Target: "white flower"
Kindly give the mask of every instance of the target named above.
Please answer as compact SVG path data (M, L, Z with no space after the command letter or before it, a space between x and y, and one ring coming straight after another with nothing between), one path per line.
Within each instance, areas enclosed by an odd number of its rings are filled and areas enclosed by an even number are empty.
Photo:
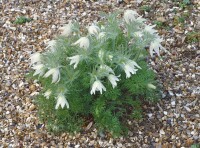
M151 25L153 26L147 25L146 25L144 29L144 31L149 32L151 34L153 34L157 32L155 29L152 29L157 25Z
M88 31L90 35L97 35L98 34L100 30L98 26L94 25L92 25L88 27Z
M59 68L53 68L49 70L44 76L45 78L50 76L51 74L52 76L52 83L55 83L60 81L60 73Z
M55 50L56 40L52 40L47 43L47 47L45 48L49 48L53 53Z
M99 40L103 40L106 34L106 32L100 32L98 35L97 39Z
M106 89L102 83L98 80L97 80L93 83L92 88L92 90L90 92L91 95L96 93L94 92L96 91L100 91L101 95L102 94L102 90L106 91Z
M60 108L58 107L61 106L61 108L64 108L65 104L67 108L69 108L69 104L64 95L65 94L60 93L57 97L57 102L55 108L56 109Z
M115 82L119 81L118 77L112 74L111 73L108 77L108 78L111 83L113 88L117 86L117 83Z
M37 52L35 53L30 55L31 64L29 65L33 65L33 64L41 61L41 54Z
M131 74L135 74L137 70L137 69L134 68L136 67L132 67L128 64L125 64L124 66L124 70L126 74L126 78L130 78L131 76Z
M80 48L84 48L87 49L89 48L89 43L90 45L89 39L86 37L82 37L74 43L71 45L75 45L79 44Z
M131 76L131 74L136 74L136 73L138 69L136 68L140 68L141 70L141 68L135 61L129 60L127 62L123 64L122 68L123 68L126 74L126 78L130 78Z
M151 41L150 48L150 54L152 57L154 52L158 54L159 57L160 55L159 49L160 50L161 49L165 51L167 50L160 44L163 40L159 38L156 38L152 43Z
M48 100L50 96L52 92L52 91L48 89L44 94L44 95Z
M81 55L80 57L80 55L76 55L68 58L72 61L70 61L70 65L74 64L74 70L76 68L80 60Z
M152 89L156 89L156 86L152 85L154 84L149 83L147 86Z
M112 68L108 67L110 66L104 65L100 65L100 69L103 70L104 70L108 73L110 73L114 74L114 70L113 72Z
M45 72L45 68L43 64L39 64L35 65L32 67L35 71L33 75L34 76L39 74L39 76L42 76Z
M59 30L63 31L61 33L61 35L65 36L69 36L72 32L72 23L71 22L68 24L64 25L64 26L59 28Z
M136 16L139 16L137 12L132 10L126 10L124 13L124 18L125 22L129 24L130 23L136 19Z

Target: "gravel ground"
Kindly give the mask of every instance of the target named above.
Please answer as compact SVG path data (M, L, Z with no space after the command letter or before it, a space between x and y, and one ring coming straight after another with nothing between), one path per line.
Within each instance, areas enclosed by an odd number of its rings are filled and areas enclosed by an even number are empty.
M183 5L184 3L180 0L139 0L126 0L118 2L115 0L101 0L97 1L75 0L72 1L68 0L16 0L10 1L4 0L0 0L0 93L0 147L53 147L69 147L73 148L84 147L123 147L121 148L131 147L154 148L189 147L193 144L200 143L200 99L200 34L200 2L197 0L190 0L190 4ZM83 24L87 24L95 20L99 20L99 11L110 12L118 8L123 9L136 9L138 13L147 19L149 23L156 23L160 34L165 40L164 45L171 54L163 54L162 59L154 58L150 60L150 64L157 74L163 89L162 98L157 104L149 104L143 105L144 111L144 116L142 120L138 121L130 121L130 125L131 129L128 137L113 138L108 134L98 134L96 130L93 126L87 131L73 135L65 133L59 136L54 135L47 132L44 125L38 121L37 113L37 109L33 102L33 96L39 92L40 87L37 83L29 82L25 79L25 75L30 68L28 59L30 54L37 51L43 51L47 41L55 37L58 28L72 19L78 20ZM11 23L19 16L25 16L33 19L30 23L16 24Z

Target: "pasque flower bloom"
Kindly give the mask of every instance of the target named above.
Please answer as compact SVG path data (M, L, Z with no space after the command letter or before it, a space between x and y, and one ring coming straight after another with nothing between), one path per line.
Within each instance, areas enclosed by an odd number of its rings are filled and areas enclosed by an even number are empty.
M31 64L29 65L32 65L41 61L41 54L37 52L35 53L30 55Z
M97 35L98 34L100 30L98 26L94 25L92 25L88 27L88 31L90 35Z
M56 99L57 99L57 102L55 108L56 109L60 108L58 107L61 106L61 108L64 108L65 105L68 109L69 108L69 104L65 97L63 93L61 93L59 94L58 95Z
M132 10L126 10L124 13L124 18L125 22L129 24L130 23L136 19L136 16L139 16L137 12Z
M49 88L44 94L44 95L48 100L52 92Z
M68 58L72 61L70 61L70 65L74 64L74 70L76 68L80 60L81 55L80 57L80 55L76 55Z
M164 50L165 51L167 50L160 44L163 40L159 38L156 38L152 43L151 41L150 48L150 54L152 57L154 52L158 54L159 57L160 55L160 49Z
M48 76L52 75L52 83L55 83L60 81L60 73L59 68L53 68L49 70L44 76L45 77L50 77Z
M131 60L127 60L127 61L125 64L124 62L122 68L123 68L126 74L126 78L130 78L131 76L131 74L136 74L136 73L138 69L136 68L140 68L141 70L141 68L136 62Z
M112 74L111 73L108 77L108 78L111 83L113 88L117 86L117 81L119 81L118 77Z
M82 37L74 43L71 45L79 45L81 49L82 48L87 49L89 48L89 43L90 45L89 39L86 37Z
M48 48L52 51L54 52L55 50L56 40L52 40L47 43L47 47L45 48Z
M61 32L62 30L61 35L65 36L69 36L72 32L72 24L70 21L70 23L65 25L62 27L60 27Z
M32 67L35 71L33 75L34 76L39 74L39 76L42 76L45 72L45 68L43 64L39 64L35 65Z
M147 25L146 25L144 29L144 31L149 32L151 34L153 34L157 32L155 29L152 29L157 25L151 25L153 26Z
M100 91L101 95L102 94L102 90L106 91L106 90L105 86L101 83L101 81L97 79L94 83L93 82L92 88L90 92L91 95L96 93L94 92L96 91Z

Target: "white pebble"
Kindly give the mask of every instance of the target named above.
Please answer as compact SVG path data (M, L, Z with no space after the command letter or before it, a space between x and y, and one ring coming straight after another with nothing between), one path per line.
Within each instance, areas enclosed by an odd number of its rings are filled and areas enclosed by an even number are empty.
M181 97L183 95L181 94L176 94L177 97Z
M195 74L192 74L192 78L195 78Z
M148 113L150 114L147 114L149 118L151 118L153 114L152 113Z
M88 13L84 12L83 11L82 16L86 16L86 14Z
M168 91L171 96L174 96L174 93L170 90Z
M171 103L172 106L175 106L176 104L175 100L174 102L173 100Z
M161 129L160 132L161 135L164 135L165 133L163 129Z
M178 114L174 113L174 114L177 119L180 115L181 114Z
M76 145L75 148L79 148L80 146L81 145Z
M53 29L56 29L56 26L54 25L53 24L51 28Z
M189 107L185 106L183 107L189 112L191 112L191 109Z

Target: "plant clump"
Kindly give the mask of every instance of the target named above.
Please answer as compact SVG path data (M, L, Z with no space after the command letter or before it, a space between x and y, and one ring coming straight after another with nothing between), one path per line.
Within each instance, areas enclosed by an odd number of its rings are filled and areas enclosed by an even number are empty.
M24 16L21 16L19 17L12 23L17 24L21 24L32 21L32 19L30 18L28 18Z
M154 72L148 66L146 59L149 52L152 57L156 54L160 57L160 51L165 49L161 44L162 40L154 29L155 25L147 25L145 19L138 15L136 11L130 10L126 10L122 19L120 16L122 12L117 12L109 14L102 13L102 19L99 23L95 23L89 26L81 33L78 22L71 22L60 29L61 35L53 40L49 41L45 52L41 53L36 52L30 56L31 63L30 64L33 70L32 74L32 78L39 80L41 82L43 89L36 99L39 110L39 116L42 121L46 122L47 128L51 131L58 133L65 131L71 132L83 130L88 121L92 120L99 131L107 131L112 133L113 135L118 136L124 133L128 130L127 125L127 119L141 118L141 100L154 101L159 98L159 91ZM150 47L147 52L146 47Z

